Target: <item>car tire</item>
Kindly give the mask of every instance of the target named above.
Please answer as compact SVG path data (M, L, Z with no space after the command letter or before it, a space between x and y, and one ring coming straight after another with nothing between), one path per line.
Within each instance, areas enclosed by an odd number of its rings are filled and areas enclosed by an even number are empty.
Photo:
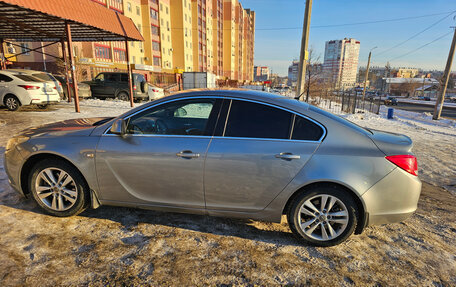
M46 104L41 104L37 105L39 109L45 109L49 106Z
M33 198L43 211L51 215L59 217L66 217L76 215L85 210L88 206L89 192L89 187L80 173L75 167L62 160L51 159L38 162L32 169L29 178L29 190Z
M4 98L4 104L7 108L7 109L11 111L15 111L18 110L21 105L20 101L19 100L16 96L12 95L6 95Z
M116 99L124 101L128 101L130 100L129 95L129 94L125 92L121 92L117 94Z
M354 231L356 227L358 219L358 213L357 206L350 194L339 187L335 186L316 186L306 191L301 193L292 201L287 214L287 219L291 230L298 238L308 244L316 246L325 247L333 246L339 244L347 239Z
M144 81L140 83L140 88L142 93L146 93L148 90L148 83Z

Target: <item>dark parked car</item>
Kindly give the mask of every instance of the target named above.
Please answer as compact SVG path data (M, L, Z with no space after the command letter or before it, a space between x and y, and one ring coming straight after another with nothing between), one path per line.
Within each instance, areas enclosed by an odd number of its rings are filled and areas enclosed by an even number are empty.
M89 84L90 86L93 97L106 98L114 98L127 101L129 100L129 93L128 74L120 72L104 72L97 75L92 81L83 82ZM148 89L147 82L145 78L142 74L133 73L133 96L135 100L148 100Z
M386 106L387 105L397 105L398 103L397 99L393 97L387 97L384 102Z

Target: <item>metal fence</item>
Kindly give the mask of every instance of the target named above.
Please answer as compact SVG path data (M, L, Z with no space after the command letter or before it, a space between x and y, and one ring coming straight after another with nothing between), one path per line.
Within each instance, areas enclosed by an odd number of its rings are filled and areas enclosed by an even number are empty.
M369 97L366 95L364 101L361 93L357 93L356 91L326 91L322 92L315 93L309 97L308 102L311 104L334 113L353 113L351 114L369 112L373 113L378 114L380 109L381 103L381 97ZM304 101L306 98L304 95Z

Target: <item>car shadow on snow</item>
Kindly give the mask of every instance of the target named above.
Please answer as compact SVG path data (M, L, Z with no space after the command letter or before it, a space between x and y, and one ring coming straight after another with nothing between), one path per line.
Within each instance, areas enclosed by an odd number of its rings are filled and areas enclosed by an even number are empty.
M181 213L167 212L119 207L103 206L94 210L87 210L78 216L85 217L103 219L120 223L127 232L134 229L141 224L160 225L162 226L176 228L222 236L238 237L244 239L280 245L299 246L305 245L293 236L288 227L277 223L263 222L245 219L238 219L215 217L205 215L183 214Z

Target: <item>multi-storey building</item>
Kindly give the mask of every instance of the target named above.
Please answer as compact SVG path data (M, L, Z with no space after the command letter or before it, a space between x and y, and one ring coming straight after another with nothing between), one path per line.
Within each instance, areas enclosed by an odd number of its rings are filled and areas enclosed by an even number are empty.
M269 80L270 76L270 71L269 67L263 66L255 66L254 69L254 81L265 81Z
M292 64L289 66L288 71L288 80L287 84L290 86L295 87L298 79L299 65L299 61L295 60L293 60Z
M212 72L217 75L223 75L223 21L223 0L212 0L212 53L211 58L213 62L213 67Z
M173 63L176 70L181 71L193 71L193 61L194 57L193 53L192 32L192 9L191 0L171 0L171 22L173 50Z
M160 34L161 52L161 64L164 71L170 73L174 72L173 59L173 50L171 28L171 13L170 0L160 0L159 3ZM157 2L159 1L155 0Z
M325 52L323 70L326 80L335 87L341 88L352 87L356 84L356 78L359 54L360 42L352 38L348 39L346 38L342 40L335 40L327 41L325 47Z
M176 79L173 74L188 71L212 72L220 79L243 81L253 81L253 69L255 13L249 9L244 9L238 0L92 0L91 5L101 5L131 18L143 36L144 42L128 42L129 58L128 60L126 42L74 42L75 63L78 76L82 80L90 79L104 71L127 71L127 59L134 72L144 74L149 81L155 83L164 79ZM55 72L62 72L63 65L60 61L42 54L31 52L9 59L9 67L27 68ZM24 48L5 46L7 56L25 49L39 47L40 43L20 43ZM41 48L43 52L60 57L61 50L58 45Z

